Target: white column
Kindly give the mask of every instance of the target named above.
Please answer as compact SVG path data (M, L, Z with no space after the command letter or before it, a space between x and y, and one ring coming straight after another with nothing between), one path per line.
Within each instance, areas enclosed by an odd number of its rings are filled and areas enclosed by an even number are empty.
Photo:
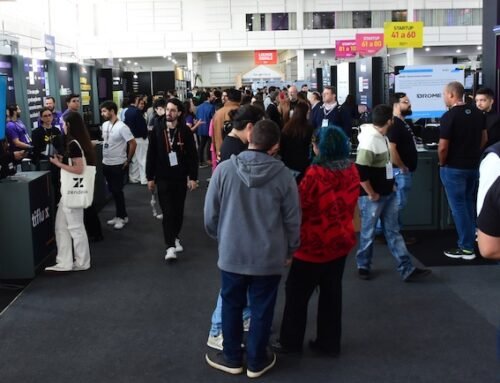
M296 3L297 4L296 9L296 23L297 31L302 31L304 28L304 1L302 0L297 0Z
M407 21L414 21L414 0L408 0L407 17ZM414 63L414 48L408 48L406 52L407 64L408 65L413 65Z
M195 76L194 72L193 57L193 53L191 52L187 52L187 68L189 72L190 76L191 87L193 87L194 81L194 76Z
M304 50L302 49L298 49L297 51L296 49L297 57L297 81L303 81L305 78L305 69Z

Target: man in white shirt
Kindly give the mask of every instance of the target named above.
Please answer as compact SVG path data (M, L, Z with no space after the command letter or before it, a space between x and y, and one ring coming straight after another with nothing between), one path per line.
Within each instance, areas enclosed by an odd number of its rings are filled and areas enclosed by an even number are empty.
M113 225L114 229L121 230L128 221L123 190L125 174L128 172L128 167L135 152L137 144L133 135L128 126L117 118L117 113L118 107L113 101L105 101L100 105L101 115L107 121L102 124L103 150L103 173L106 179L109 189L113 196L115 202L116 212L116 216L107 222L108 225ZM128 145L128 154L127 151L127 143Z

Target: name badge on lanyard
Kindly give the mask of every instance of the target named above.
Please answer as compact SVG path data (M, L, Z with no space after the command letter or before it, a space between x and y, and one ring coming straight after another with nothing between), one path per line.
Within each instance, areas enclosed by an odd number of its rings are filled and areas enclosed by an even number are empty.
M178 165L178 161L176 152L172 151L168 153L168 157L170 165L170 166L174 166Z
M393 179L393 167L391 162L388 162L386 165L386 179L391 180L389 179Z

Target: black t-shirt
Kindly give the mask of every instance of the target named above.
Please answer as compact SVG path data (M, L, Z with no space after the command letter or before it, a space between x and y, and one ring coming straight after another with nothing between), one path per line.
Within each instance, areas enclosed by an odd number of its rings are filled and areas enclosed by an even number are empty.
M34 148L33 151L33 158L35 162L42 158L47 158L43 153L47 150L47 145L52 144L48 151L48 156L51 156L55 154L62 154L63 149L63 138L59 129L55 127L53 127L46 129L42 127L38 127L32 131L32 140Z
M80 148L76 142L72 141L73 142L70 142L68 146L68 150L64 157L63 162L63 163L68 164L68 158L74 159L75 158L81 158L82 156L82 152Z
M479 215L477 221L478 228L487 235L495 237L500 237L500 177L495 181L487 192Z
M486 147L490 146L500 141L500 115L493 111L485 113L486 121L486 126L488 137L488 139Z
M440 138L449 140L449 145L448 154L445 165L455 168L470 169L478 168L481 154L481 144L482 132L486 127L484 114L475 107L467 105L457 105L452 108L443 115L440 121Z
M390 142L396 144L397 151L401 159L407 168L412 172L416 170L417 166L418 156L413 133L409 125L398 117L394 117L394 125L388 130L387 136Z
M247 144L243 143L239 138L230 136L229 135L225 137L221 146L220 155L220 163L230 158L233 154L237 155L243 151L247 149Z

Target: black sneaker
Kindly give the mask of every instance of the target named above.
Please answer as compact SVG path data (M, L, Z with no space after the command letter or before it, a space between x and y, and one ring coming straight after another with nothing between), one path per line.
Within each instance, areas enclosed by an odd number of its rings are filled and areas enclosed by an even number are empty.
M415 268L411 274L403 281L408 282L412 282L417 280L423 277L425 277L431 274L431 270L429 269L425 269Z
M271 349L278 354L287 355L292 355L299 354L303 351L302 350L301 348L294 348L286 347L281 344L279 340L278 340L271 344Z
M456 259L472 260L476 257L473 251L470 251L458 248L454 248L456 249L449 249L444 251L443 253L448 257Z
M360 268L359 267L358 272L359 278L365 280L369 280L371 278L371 274L369 270L368 269Z
M214 368L234 375L243 373L243 367L242 363L233 363L226 361L223 355L223 352L219 351L214 351L206 354L205 358L207 362L210 366Z
M340 353L341 352L337 349L332 349L326 348L321 345L316 341L318 340L310 340L309 343L309 348L314 352L317 354L325 356L333 357L334 358L339 357Z
M247 368L247 376L250 378L257 378L261 376L269 370L275 365L276 361L276 355L274 352L269 355L268 356L267 361L260 366L254 369Z

